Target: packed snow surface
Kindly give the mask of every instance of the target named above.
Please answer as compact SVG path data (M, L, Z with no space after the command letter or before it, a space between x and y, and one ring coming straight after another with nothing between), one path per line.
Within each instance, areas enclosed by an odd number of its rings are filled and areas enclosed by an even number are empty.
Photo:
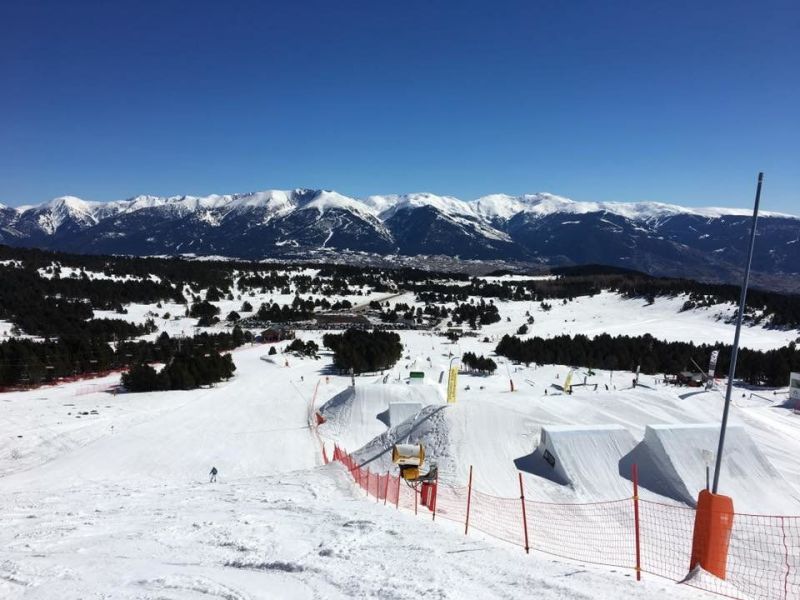
M623 498L631 494L631 486L619 476L619 463L635 447L635 440L628 430L619 425L549 426L541 427L540 442L532 456L519 459L515 462L519 469L583 491L587 495L596 497L607 496Z
M95 597L171 599L208 598L444 598L619 598L699 598L699 592L654 577L642 584L634 583L632 573L533 556L478 534L467 536L444 523L435 523L365 501L341 466L321 467L320 451L307 423L311 396L318 383L321 396L334 397L348 382L347 378L320 378L323 362L293 360L288 368L262 361L262 346L234 352L238 373L232 381L204 391L117 395L97 390L116 384L118 377L3 395L4 419L0 421L2 480L0 499L5 522L0 530L0 597L11 599L79 599ZM209 485L207 475L212 464L219 469L219 482Z
M386 430L389 424L389 413L391 405L398 402L418 404L422 406L443 403L443 397L437 387L428 385L408 385L401 383L374 383L349 387L326 402L318 409L325 421L320 428L320 434L336 440L346 449L355 450Z
M628 462L638 462L642 474L640 482L646 487L694 506L699 491L707 486L705 464L710 466L712 477L719 436L719 424L695 424L648 425L641 446ZM730 425L727 430L721 471L719 492L735 499L735 510L745 513L794 514L799 509L800 494L791 489L741 425Z
M574 369L565 365L515 365L497 356L498 369L492 376L459 373L456 404L444 404L445 379L452 359L468 351L490 357L499 338L534 318L525 337L570 334L650 334L659 339L730 343L732 305L680 311L685 298L659 298L651 305L605 292L544 310L540 302L498 302L501 320L454 344L431 332L402 331L403 358L388 372L355 378L331 374L328 353L315 360L280 353L270 361L265 346L245 347L232 353L238 370L232 380L204 390L114 395L119 375L0 395L0 500L5 522L0 532L0 598L102 597L155 598L521 597L566 598L698 598L702 593L652 578L640 586L629 585L630 573L548 560L473 534L466 538L445 523L432 523L364 501L340 467L321 468L320 439L330 453L336 442L378 473L393 469L387 451L397 441L423 442L446 483L464 486L472 465L475 489L499 496L518 498L520 469L528 500L565 503L615 500L631 496L630 461L644 451L656 453L653 465L640 458L641 497L676 504L690 504L705 484L705 465L714 447L722 403L722 386L709 391L665 385L661 375L642 375L634 388L632 372ZM722 490L732 493L737 511L800 514L798 415L785 406L785 390L756 391L735 387ZM185 305L165 303L161 306L129 304L125 315L97 310L94 315L140 322L152 317L160 331L191 333L196 321L184 316ZM797 337L797 332L758 326L743 329L742 345L760 349L780 347ZM223 316L247 300L256 307L263 301L291 302L295 292L263 294L235 289L236 300L218 301ZM355 305L377 300L418 306L412 294L376 294L347 296ZM557 478L544 472L546 448L562 471ZM321 344L322 331L302 331L298 336ZM573 395L562 393L563 380L573 370ZM410 371L423 371L426 384L410 385ZM212 464L220 470L219 483L210 486L207 477ZM316 431L309 425L317 410L327 420Z

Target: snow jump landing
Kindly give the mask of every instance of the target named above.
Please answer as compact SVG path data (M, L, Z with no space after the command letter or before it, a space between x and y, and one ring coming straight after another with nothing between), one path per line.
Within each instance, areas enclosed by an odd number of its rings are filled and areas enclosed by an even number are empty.
M699 490L706 488L706 464L712 477L719 436L719 424L697 424L647 425L643 441L620 463L620 473L625 476L630 472L630 464L639 464L639 482L641 486L655 493L695 506ZM767 459L741 425L728 425L722 467L719 492L732 497L737 512L780 514L788 510L796 512L800 506L794 492Z
M627 429L619 425L597 425L585 426L570 425L566 426L542 426L539 444L533 453L515 460L518 469L572 488L584 498L607 500L614 497L624 498L632 493L630 483L619 475L619 462L636 446L636 441Z

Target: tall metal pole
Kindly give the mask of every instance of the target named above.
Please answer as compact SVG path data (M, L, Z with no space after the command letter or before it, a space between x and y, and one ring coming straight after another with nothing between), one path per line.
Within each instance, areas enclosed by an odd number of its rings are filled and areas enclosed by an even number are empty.
M729 411L738 355L740 334L746 302L746 298L754 247L758 214L763 177L763 172L759 172L750 236L748 255L740 296L734 340L732 348L720 434L715 466L712 493L717 493Z

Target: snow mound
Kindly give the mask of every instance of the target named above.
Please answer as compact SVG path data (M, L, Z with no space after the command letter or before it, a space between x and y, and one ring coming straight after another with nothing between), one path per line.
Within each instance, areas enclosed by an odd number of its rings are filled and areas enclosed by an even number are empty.
M391 383L375 383L348 387L320 407L318 411L325 421L320 427L320 433L327 438L333 440L344 449L352 452L387 430L390 422L389 410L392 404L401 403L415 403L422 406L443 404L443 399L437 387L426 385L411 385Z
M643 440L620 466L635 462L639 465L640 485L654 492L695 506L698 492L706 487L706 465L710 465L712 476L719 435L719 424L704 424L647 425ZM771 464L741 425L729 425L727 429L719 492L733 497L736 512L774 514L797 511L800 505L796 494Z
M451 405L441 404L427 406L417 413L396 426L388 429L352 454L359 464L366 464L373 473L390 472L397 475L397 467L393 466L391 451L395 443L422 443L425 449L425 464L437 464L441 480L451 481L455 470L455 463L451 450L449 439L449 426L446 409Z
M515 460L517 467L521 470L572 488L585 499L607 500L611 498L622 498L632 495L631 484L620 476L619 468L620 462L636 445L635 439L627 429L620 425L568 425L560 426L548 425L542 427L539 444L533 453Z
M493 404L461 402L456 404L430 405L402 423L383 432L354 452L356 460L362 463L370 460L369 467L374 473L396 472L389 450L397 442L422 443L425 448L426 458L438 467L440 480L456 486L466 486L470 467L474 467L475 490L507 497L518 492L517 470L513 459L529 451L538 430L535 421ZM563 497L562 486L544 480L532 493L546 500ZM571 490L567 490L570 497L575 497Z
M389 406L389 426L393 427L411 418L422 410L423 406L420 402L392 402Z

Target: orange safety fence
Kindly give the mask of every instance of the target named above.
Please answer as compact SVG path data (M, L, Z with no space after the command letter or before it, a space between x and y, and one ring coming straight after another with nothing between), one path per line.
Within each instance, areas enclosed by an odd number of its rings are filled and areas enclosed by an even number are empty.
M441 482L431 483L434 497L426 504L435 505L435 512L423 504L425 497L396 475L372 473L367 467L359 467L357 460L335 445L332 460L345 466L357 484L370 496L387 505L463 524L466 532L474 528L488 535L518 546L577 561L630 569L663 577L731 598L750 599L800 599L800 516L782 516L734 514L725 581L705 573L702 577L691 577L689 573L695 515L694 508L639 499L637 493L628 498L604 502L572 504L549 503L525 499L520 477L520 497L512 498L494 496L474 489Z

